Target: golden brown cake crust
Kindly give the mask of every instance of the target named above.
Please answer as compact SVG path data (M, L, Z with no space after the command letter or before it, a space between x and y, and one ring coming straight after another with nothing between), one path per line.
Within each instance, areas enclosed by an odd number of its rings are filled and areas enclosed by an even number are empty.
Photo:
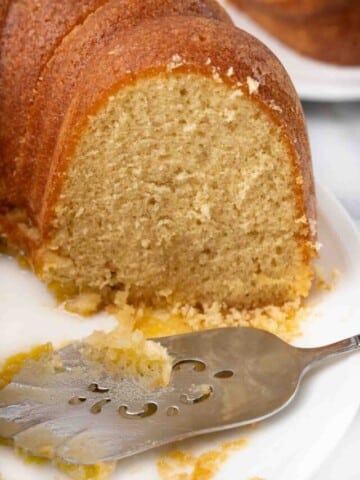
M146 19L157 18L172 15L201 16L212 18L232 23L224 9L215 0L122 0L111 0L89 17L80 27L76 28L66 37L44 69L40 80L37 86L37 94L28 121L26 138L18 165L18 179L21 184L27 183L26 177L31 176L32 164L46 162L49 157L49 152L53 150L66 109L72 97L74 88L77 83L77 78L96 52L121 32L140 23ZM20 189L27 196L29 192Z
M33 98L37 80L42 69L63 37L78 23L107 0L63 0L59 1L49 0L20 0L9 2L6 18L3 27L1 46L0 79L0 114L1 118L0 145L0 171L4 171L7 186L6 191L7 201L15 192L11 191L13 173L16 165L18 150L25 132L25 127L28 110Z
M7 15L8 9L11 2L11 0L3 0L0 5L0 33L4 22Z
M255 8L246 7L244 10L257 22L272 34L291 47L300 53L319 60L332 63L346 65L360 65L360 2L352 3L347 6L337 9L326 11L321 14L307 17L306 19L300 19L290 20L279 17L271 16Z
M298 199L299 217L305 213L309 219L315 219L315 198L308 138L302 108L294 88L285 70L275 56L262 44L247 33L220 22L199 18L175 17L148 21L119 35L96 53L79 77L74 96L67 112L56 144L49 154L52 159L51 163L42 161L37 164L31 187L31 200L33 207L33 214L43 236L49 235L54 209L74 146L86 123L89 114L93 113L120 87L136 81L140 77L150 77L160 72L196 72L209 76L214 76L235 87L242 86L245 95L249 95L282 127L293 157L294 179L294 189Z
M7 14L8 10L11 0L2 0L1 4L0 5L0 36L1 36L3 25L5 21Z
M3 0L0 5L0 49L1 47L1 42L3 27L7 16L8 10L11 0ZM2 199L1 201L2 198L5 203L6 193L4 177L5 173L4 172L4 166L0 159L0 212L1 211L1 207ZM1 132L2 124L2 120L0 116L0 130ZM1 50L0 52L0 59L1 57Z

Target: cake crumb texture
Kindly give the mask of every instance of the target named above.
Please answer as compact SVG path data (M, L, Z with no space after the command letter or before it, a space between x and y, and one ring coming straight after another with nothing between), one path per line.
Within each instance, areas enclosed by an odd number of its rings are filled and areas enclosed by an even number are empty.
M129 377L139 377L144 382L154 387L165 386L169 383L172 369L172 361L165 348L158 343L152 341L146 340L142 332L138 330L130 331L125 332L124 327L121 323L119 327L108 333L97 331L86 339L83 351L84 357L100 363L108 373Z
M300 237L306 234L307 226L297 221L298 213L292 185L292 164L289 160L287 146L280 129L247 98L233 98L227 85L214 83L211 79L191 74L165 75L142 80L112 96L100 112L91 117L75 153L56 211L56 232L47 248L53 260L45 252L43 278L66 283L74 280L79 289L90 288L98 292L107 287L127 290L129 303L144 302L151 305L210 303L214 298L230 307L249 308L270 304L280 305L306 295L310 286L312 275Z
M1 4L6 3L0 10L0 44L1 52L0 75L0 103L1 123L0 146L0 178L6 182L6 187L0 188L0 201L13 201L17 194L12 185L17 167L18 156L26 133L26 124L30 108L33 102L37 87L37 82L43 69L52 56L57 47L66 35L107 0L27 0L15 1L1 0Z
M161 480L209 480L213 479L220 469L222 465L228 458L232 452L237 451L246 447L248 443L246 437L241 439L223 443L216 449L204 452L197 456L189 452L177 450L172 451L160 457L157 463L157 470Z

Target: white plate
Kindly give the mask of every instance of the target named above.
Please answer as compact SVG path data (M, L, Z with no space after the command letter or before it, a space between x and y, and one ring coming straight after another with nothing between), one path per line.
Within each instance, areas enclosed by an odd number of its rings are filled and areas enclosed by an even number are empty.
M237 430L201 438L195 441L181 443L178 448L191 448L193 452L207 450L226 440L247 437L250 444L244 449L233 453L215 478L219 480L248 480L252 477L260 477L269 480L307 480L326 458L341 438L355 415L360 402L360 355L352 355L313 373L304 383L297 399L287 410L275 418L262 424L256 429ZM320 262L327 271L337 267L342 273L335 291L312 294L310 301L314 306L309 317L304 324L304 335L297 343L304 346L320 345L360 333L360 241L358 234L344 210L328 192L319 187L318 194L320 239L324 245ZM51 340L58 344L63 340L84 336L95 328L110 328L115 322L103 314L92 320L79 318L55 308L53 300L44 287L30 272L20 270L14 261L0 256L0 347L1 357L23 350L32 345ZM26 465L9 449L0 446L0 472L5 480L49 480L65 478L49 466ZM156 461L161 452L155 451L122 462L113 478L117 480L157 480Z
M219 0L229 12L237 26L250 33L259 39L269 47L277 56L281 61L287 70L301 99L313 101L349 101L360 100L360 67L354 67L338 66L314 60L299 54L282 43L273 36L265 31L257 24L235 7L228 4L227 0Z

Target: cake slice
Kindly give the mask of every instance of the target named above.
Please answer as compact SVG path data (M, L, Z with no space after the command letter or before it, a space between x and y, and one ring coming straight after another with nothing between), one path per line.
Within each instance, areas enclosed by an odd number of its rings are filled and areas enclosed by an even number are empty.
M86 62L71 86L71 95L60 87L57 102L63 102L63 116L43 156L25 158L20 187L25 203L22 210L13 208L2 217L3 229L11 241L25 248L37 271L45 282L75 287L77 291L99 292L105 302L113 292L123 291L127 303L157 306L181 304L203 306L217 303L223 308L249 309L269 305L282 305L308 295L312 276L311 259L315 254L315 199L308 139L301 105L287 73L273 54L253 37L225 23L211 19L179 16L147 20L109 37ZM43 95L43 125L38 128L39 145L52 110L54 94Z

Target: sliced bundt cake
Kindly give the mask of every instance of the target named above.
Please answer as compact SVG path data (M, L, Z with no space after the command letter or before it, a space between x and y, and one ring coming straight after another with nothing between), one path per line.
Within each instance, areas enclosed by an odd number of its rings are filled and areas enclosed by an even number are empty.
M176 16L144 21L127 29L120 29L98 44L70 82L65 71L56 89L40 92L43 120L38 125L38 142L34 162L29 155L21 165L19 190L24 192L25 210L14 209L2 217L3 227L11 241L25 246L40 276L46 281L75 286L79 291L90 289L106 296L111 291L125 290L129 302L157 305L181 303L203 305L215 302L228 307L248 308L271 304L279 305L308 294L312 275L310 260L314 253L314 192L308 140L301 106L290 80L280 63L265 46L249 35L226 23L204 18ZM54 121L54 133L47 135L46 128L54 104L62 106L61 121ZM54 56L54 86L58 66Z

